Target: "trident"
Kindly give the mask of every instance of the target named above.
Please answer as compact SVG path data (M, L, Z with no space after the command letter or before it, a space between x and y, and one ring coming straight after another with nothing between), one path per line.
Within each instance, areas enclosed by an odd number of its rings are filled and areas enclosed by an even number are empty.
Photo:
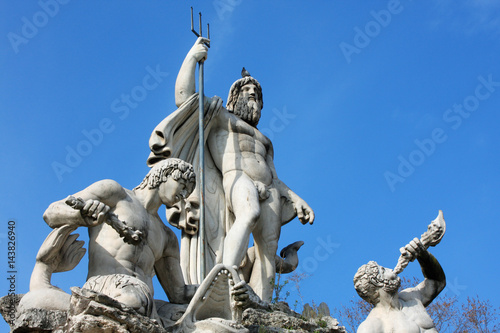
M205 190L204 159L204 65L203 61L199 61L199 76L199 140L200 158L199 163L200 191L199 198L200 196L199 237L198 257L200 260L198 276L200 284L205 277L205 200ZM200 11L199 15L199 33L194 29L193 14L193 7L191 7L191 31L198 37L202 37L202 15ZM207 24L207 39L210 40L210 35L209 24ZM209 48L210 46L210 41L204 43Z

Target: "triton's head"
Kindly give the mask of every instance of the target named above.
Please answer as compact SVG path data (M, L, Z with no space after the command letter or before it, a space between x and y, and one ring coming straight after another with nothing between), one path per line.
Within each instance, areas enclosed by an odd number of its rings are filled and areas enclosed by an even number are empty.
M382 290L392 295L397 293L402 281L391 269L385 268L379 265L374 261L371 261L360 267L354 277L354 285L356 290L361 298L374 305L379 302L379 291Z

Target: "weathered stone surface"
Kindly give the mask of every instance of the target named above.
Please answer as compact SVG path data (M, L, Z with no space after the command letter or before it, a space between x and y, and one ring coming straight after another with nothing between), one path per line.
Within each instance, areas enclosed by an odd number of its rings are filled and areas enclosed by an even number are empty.
M211 318L193 323L192 328L170 322L164 327L160 322L141 315L131 308L119 303L105 295L78 288L72 288L71 304L68 312L56 310L30 309L21 313L12 326L12 333L31 332L58 333L162 333L209 332L220 333L239 332L317 332L344 333L345 329L339 325L338 321L328 316L307 319L290 309L285 302L270 305L271 311L250 308L245 310L242 315L243 319L241 324L221 318ZM17 304L22 295L5 296L0 301L0 308L5 318L6 304ZM168 309L167 313L176 313Z
M15 318L15 314L20 301L24 294L18 294L14 295L8 295L0 298L0 312L2 315L4 319L9 325L13 322Z
M327 304L323 302L322 301L318 307L318 315L321 317L330 316L330 310Z
M167 332L157 320L153 320L145 316L138 314L134 309L127 307L104 295L74 287L72 290L71 302L68 321L65 332L72 333L96 333L100 332L119 333L133 332L142 333L162 333Z
M317 317L317 315L313 308L307 303L306 303L303 308L302 315L303 317L308 319L312 319Z
M65 325L67 318L67 314L65 311L38 309L30 309L21 313L17 313L19 303L25 294L17 294L15 295L10 295L0 298L0 311L2 315L11 328L11 332L15 333L28 332L47 332L60 333L65 332L61 329Z
M49 310L33 308L23 312L17 317L14 323L11 327L11 332L15 333L28 332L64 332L63 328L67 320L67 312L58 310Z
M339 325L337 320L329 316L314 318L316 319L307 319L289 309L288 308L287 313L280 311L267 312L262 310L258 310L250 308L243 312L243 325L248 328L251 333L263 332L311 332L338 333L345 332L345 328Z
M325 317L330 316L330 312L329 308L327 304L323 302L321 302L318 306L314 304L312 308L308 303L304 304L302 315L304 318L311 319Z
M292 310L290 308L287 302L280 301L280 302L270 304L271 311L274 312L279 311L291 316L298 316L299 314Z

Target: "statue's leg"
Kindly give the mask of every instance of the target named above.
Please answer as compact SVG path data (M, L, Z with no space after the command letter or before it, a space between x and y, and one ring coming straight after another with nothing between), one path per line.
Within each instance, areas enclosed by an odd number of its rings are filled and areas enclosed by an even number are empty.
M275 257L278 247L278 241L280 236L281 220L281 211L279 194L277 190L271 188L269 198L261 203L261 215L259 221L254 229L253 236L255 244L255 249L256 257L249 283L252 288L264 301L270 301L272 297L274 287L273 282L276 272L275 261Z
M234 171L224 174L223 184L229 207L235 216L235 220L233 225L227 234L224 243L223 264L231 266L235 266L239 267L246 253L248 245L249 237L255 226L260 214L259 194L252 180L244 173L240 171Z

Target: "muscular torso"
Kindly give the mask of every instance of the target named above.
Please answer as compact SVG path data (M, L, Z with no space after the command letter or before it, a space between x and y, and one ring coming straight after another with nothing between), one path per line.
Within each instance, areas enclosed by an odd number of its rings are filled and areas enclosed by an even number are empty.
M138 230L142 231L144 235L143 241L138 245L132 245L124 242L117 232L108 225L104 223L95 227L89 228L89 267L88 278L96 275L123 274L134 276L151 286L154 273L154 265L156 261L163 256L168 236L166 232L167 231L157 214L153 215L147 212L139 201L132 195L130 195L131 191L126 190L127 196L125 200L121 200L110 210L121 220L126 222L128 226L134 227Z
M438 333L431 318L426 311L422 303L416 299L412 299L410 300L400 300L401 306L402 306L401 310L392 308L390 309L376 307L372 310L364 323L359 327L366 326L363 328L369 330L360 330L357 332L372 332L389 333L393 332L402 333Z
M437 330L434 328L435 326L431 317L430 317L421 301L417 299L412 299L408 300L399 300L403 306L402 311L409 322L413 323L419 327L421 333L437 333Z
M233 171L242 171L253 180L268 185L272 184L273 175L267 159L273 156L269 157L271 146L270 140L254 127L250 125L233 114L223 109L219 114L215 128L212 129L211 134L208 139L208 145L216 165L223 174Z

